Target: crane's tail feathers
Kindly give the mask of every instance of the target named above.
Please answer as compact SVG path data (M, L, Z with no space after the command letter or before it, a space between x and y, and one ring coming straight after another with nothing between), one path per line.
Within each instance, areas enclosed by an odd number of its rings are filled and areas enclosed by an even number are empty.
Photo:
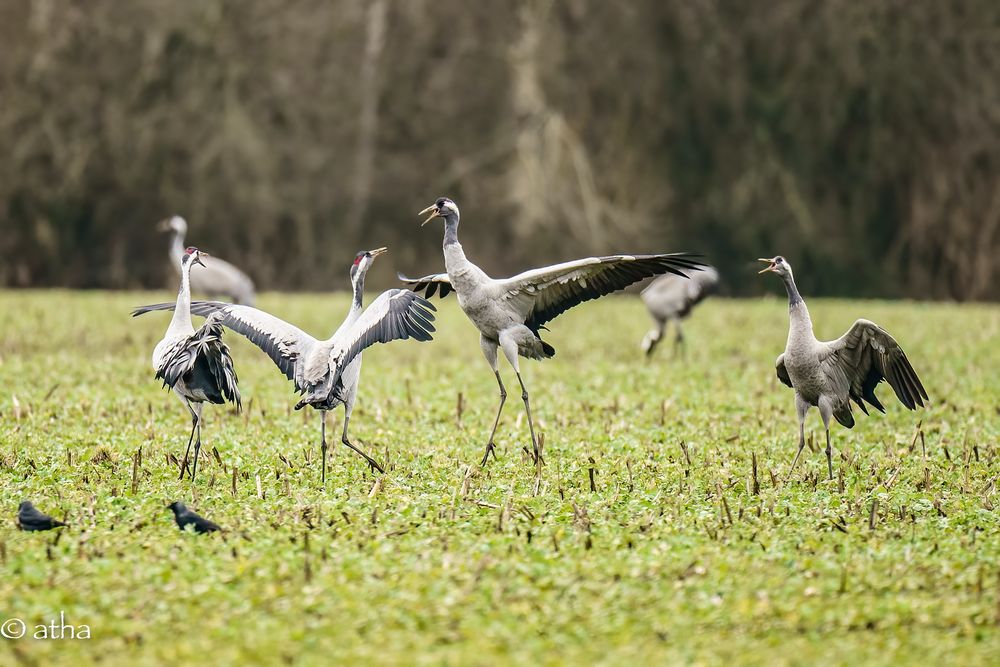
M834 413L834 416L840 424L849 429L855 425L855 420L850 407L850 403L845 403L843 408Z

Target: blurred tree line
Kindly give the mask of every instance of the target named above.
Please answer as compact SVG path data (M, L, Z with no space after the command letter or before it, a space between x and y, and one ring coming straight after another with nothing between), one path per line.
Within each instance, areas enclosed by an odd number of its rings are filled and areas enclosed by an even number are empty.
M799 283L808 294L971 299L1000 299L1000 4L994 0L860 0L727 2L723 0L368 0L6 0L0 4L0 221L0 285L134 288L167 284L166 238L154 231L156 221L177 212L190 221L189 241L245 267L263 289L338 289L346 287L346 269L357 248L391 246L372 282L388 284L395 268L417 274L441 269L440 227L419 229L416 213L439 195L453 196L463 211L462 239L471 256L499 274L595 252L700 251L721 268L732 294L760 292L768 286L750 278L754 258L784 253L799 270Z

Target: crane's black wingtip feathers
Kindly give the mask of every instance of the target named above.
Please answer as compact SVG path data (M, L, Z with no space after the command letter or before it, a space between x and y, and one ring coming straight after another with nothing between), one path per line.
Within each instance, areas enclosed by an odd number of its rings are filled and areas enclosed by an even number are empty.
M397 271L397 278L402 282L406 283L410 291L418 294L422 293L424 297L429 298L433 297L437 294L441 298L446 297L453 289L450 283L443 279L435 279L435 276L428 276L421 278L410 278Z
M131 311L131 316L135 317L154 311L169 310L175 307L175 303L171 302L169 303L161 303L153 304L137 307Z

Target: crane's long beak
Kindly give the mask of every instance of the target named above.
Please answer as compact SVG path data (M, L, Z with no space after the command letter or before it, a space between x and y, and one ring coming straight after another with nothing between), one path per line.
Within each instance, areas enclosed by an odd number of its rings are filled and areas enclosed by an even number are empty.
M156 229L161 232L170 230L170 219L163 219L156 225Z
M205 267L205 265L201 258L206 257L211 257L208 253L202 251L198 251L198 257L193 261L197 264Z
M766 272L772 272L775 268L775 264L773 260L774 259L760 258L757 261L769 263L769 266L758 272L758 274L762 274Z
M388 251L388 247L381 247L370 251L370 254L373 259L376 257L385 253Z
M425 225L436 217L440 216L440 212L436 204L434 204L426 208L418 214L422 216L431 213L421 224L421 227Z

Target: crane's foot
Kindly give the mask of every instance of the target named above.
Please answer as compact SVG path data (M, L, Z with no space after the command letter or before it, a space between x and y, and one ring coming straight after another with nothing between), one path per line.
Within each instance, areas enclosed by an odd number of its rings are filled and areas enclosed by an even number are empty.
M488 461L491 453L493 456L494 460L498 459L495 453L495 447L493 441L487 443L484 455L481 462L481 467L485 467Z
M364 458L373 472L377 471L384 474L384 469L372 458L359 448L349 441L349 440L346 436L342 438L342 443L357 453Z

